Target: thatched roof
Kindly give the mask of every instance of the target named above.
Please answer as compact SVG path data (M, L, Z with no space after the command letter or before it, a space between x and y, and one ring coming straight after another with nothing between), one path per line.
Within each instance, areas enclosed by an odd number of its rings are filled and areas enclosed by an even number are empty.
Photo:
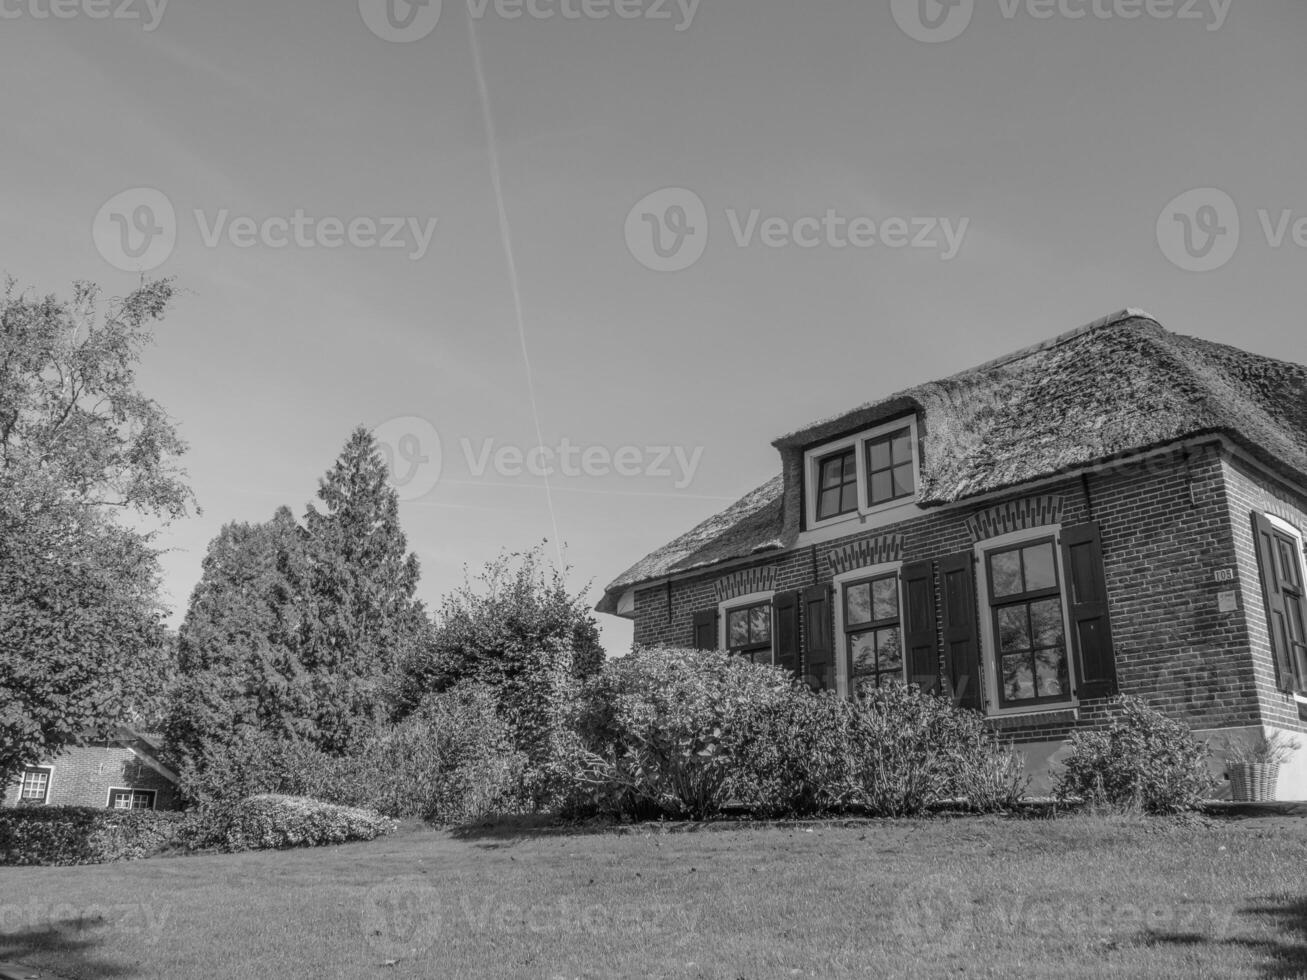
M923 436L919 504L927 508L994 492L1197 436L1222 433L1261 461L1299 482L1307 484L1307 367L1255 355L1233 347L1169 333L1147 314L1130 310L943 380L923 384L796 431L775 441L790 481L801 479L803 452L808 448L907 413L917 412ZM612 613L622 592L634 586L792 544L799 531L799 493L786 493L783 478L778 477L638 563L609 585L598 610Z

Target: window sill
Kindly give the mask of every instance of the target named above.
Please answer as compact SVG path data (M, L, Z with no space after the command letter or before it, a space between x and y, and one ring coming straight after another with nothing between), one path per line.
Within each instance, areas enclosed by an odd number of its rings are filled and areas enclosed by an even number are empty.
M986 721L991 727L1001 730L1035 725L1064 724L1075 723L1079 718L1079 711L1076 705L1062 707L1046 708L1039 710L1023 711L1015 713L993 714L987 716Z

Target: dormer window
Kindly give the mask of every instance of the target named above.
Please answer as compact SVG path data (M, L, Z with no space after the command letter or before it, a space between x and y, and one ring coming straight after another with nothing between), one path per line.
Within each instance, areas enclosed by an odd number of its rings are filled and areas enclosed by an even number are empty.
M918 483L917 425L915 418L900 418L887 424L811 449L806 453L807 507L806 522L808 528L833 525L858 516L865 520L873 513L895 510L915 500Z

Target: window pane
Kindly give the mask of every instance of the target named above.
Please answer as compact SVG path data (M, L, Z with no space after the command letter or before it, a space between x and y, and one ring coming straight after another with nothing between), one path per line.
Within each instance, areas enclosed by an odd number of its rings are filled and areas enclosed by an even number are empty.
M897 620L899 616L898 595L898 583L896 578L885 578L872 583L874 600L873 613L876 621Z
M909 463L897 467L892 471L893 477L893 491L895 498L909 495L913 492L915 476L913 465Z
M860 677L874 676L876 669L875 632L855 634L850 637L851 665L851 680L855 680Z
M820 481L822 489L836 488L844 482L844 465L845 457L842 455L829 458L821 463L821 476Z
M1042 544L1023 549L1025 564L1025 591L1033 591L1057 587L1053 543L1047 542Z
M869 443L869 454L870 467L872 471L888 469L892 464L889 439L879 439Z
M846 625L858 625L870 622L872 618L871 609L871 583L863 583L846 589Z
M1024 604L1016 606L998 609L996 613L999 637L999 648L1004 653L1028 650L1032 647L1027 609Z
M911 461L912 457L910 434L910 429L904 429L892 436L892 452L893 462L897 464Z
M1065 635L1060 599L1048 599L1029 604L1033 637L1033 645L1037 647L1050 647L1064 645Z
M1016 551L1009 551L992 556L990 563L993 594L999 597L1014 595L1023 591L1022 586L1020 559L1020 553Z
M841 513L841 504L842 490L838 488L822 491L820 496L818 516L820 518L835 516Z
M751 642L760 643L770 642L770 605L760 605L750 610L750 628Z
M876 636L878 662L882 673L886 672L901 673L903 666L902 646L900 632L896 627L877 631Z
M1035 661L1037 676L1038 697L1056 696L1070 693L1067 672L1067 660L1064 648L1058 647L1052 649L1041 651L1036 654Z
M729 645L735 647L749 645L749 622L747 610L736 610L729 613Z
M1008 701L1025 700L1035 697L1034 677L1028 653L1002 657L1002 675L1004 690L1004 696Z
M845 485L842 490L840 510L841 513L848 513L857 510L857 486L856 481Z
M882 472L872 473L871 478L871 503L875 505L892 499L893 493L893 480L892 471L887 470Z

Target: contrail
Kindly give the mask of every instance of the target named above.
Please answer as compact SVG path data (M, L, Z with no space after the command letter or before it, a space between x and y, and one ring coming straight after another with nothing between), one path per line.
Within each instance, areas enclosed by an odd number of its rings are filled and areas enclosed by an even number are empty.
M496 133L476 26L476 19L468 3L467 22L483 119L486 131L491 178L496 199L500 233L505 255L513 298L521 350L526 372L528 389L539 449L544 449L543 434L526 334L525 317L509 220L504 197ZM560 572L565 571L562 545L549 476L543 477Z

